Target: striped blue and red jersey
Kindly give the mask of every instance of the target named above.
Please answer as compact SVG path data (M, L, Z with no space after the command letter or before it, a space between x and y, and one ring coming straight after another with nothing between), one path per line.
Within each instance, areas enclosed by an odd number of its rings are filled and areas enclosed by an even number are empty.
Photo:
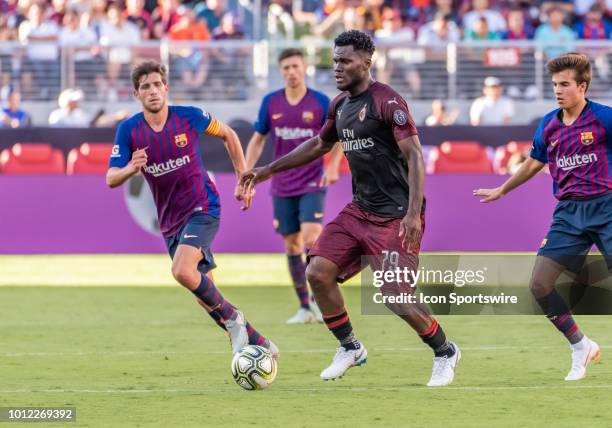
M608 106L600 104L587 100L587 104L577 119L570 125L565 125L562 120L561 109L557 109L547 114L542 120L534 136L531 157L543 163L548 163L550 172L553 179L553 189L555 197L560 200L565 199L586 199L612 192L612 109Z
M284 89L277 90L265 96L260 107L257 120L254 124L255 131L263 135L270 133L274 146L274 159L277 159L289 153L304 142L318 134L327 116L330 100L325 94L308 88L306 95L295 105L291 105L286 97ZM286 197L301 195L307 193L321 190L319 185L323 170L323 159L319 158L305 165L276 174L272 178L271 192L273 196Z
M203 132L217 135L220 124L207 112L195 107L181 106L169 106L167 121L160 132L155 132L146 121L142 112L134 115L119 124L110 158L110 167L125 167L130 161L135 150L145 148L148 157L146 166L141 169L152 192L157 209L161 233L167 238L179 232L188 218L198 211L216 217L220 217L220 199L217 189L204 168L198 143L199 137Z

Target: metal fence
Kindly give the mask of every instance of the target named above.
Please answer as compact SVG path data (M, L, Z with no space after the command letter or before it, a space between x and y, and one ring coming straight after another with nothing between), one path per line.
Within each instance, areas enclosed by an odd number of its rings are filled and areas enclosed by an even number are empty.
M263 93L283 85L275 61L282 48L300 46L306 52L308 84L333 95L336 91L332 71L332 44L328 41L315 40L289 44L285 42L222 41L201 43L160 41L142 43L137 46L92 47L88 49L58 48L55 54L47 52L39 58L30 46L7 42L0 43L0 86L11 83L20 87L25 101L55 101L62 88L81 87L90 101L120 101L130 99L132 91L129 75L132 65L146 59L160 60L169 67L173 100L196 101L200 100L235 101L259 98ZM534 42L471 42L434 46L422 46L415 44L379 43L372 71L375 78L390 84L406 97L412 99L432 99L469 100L481 95L483 79L487 76L500 77L508 94L518 99L540 99L552 96L545 66L547 59L569 48L589 54L593 63L593 82L589 91L591 97L612 98L612 41L590 42L578 41L572 46L539 45Z

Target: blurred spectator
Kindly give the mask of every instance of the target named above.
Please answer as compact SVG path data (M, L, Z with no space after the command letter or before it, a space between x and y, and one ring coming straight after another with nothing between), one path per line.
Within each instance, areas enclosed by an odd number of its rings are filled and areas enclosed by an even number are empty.
M463 18L463 25L464 29L474 29L477 21L483 17L486 19L488 25L488 29L492 32L502 33L506 28L506 23L500 12L489 8L489 0L472 0L473 9L465 14Z
M93 29L99 39L102 31L101 28L107 20L107 10L108 4L107 0L91 0L90 8L83 16L83 21L89 26Z
M67 6L68 0L51 0L51 9L49 14L48 19L53 21L59 26L61 26L63 21L64 16L67 10Z
M202 1L196 5L195 10L198 19L205 20L208 29L211 33L220 26L222 17L228 12L227 7L227 0L207 0L206 2Z
M585 15L594 4L599 4L603 9L608 11L608 17L612 18L612 0L574 0L575 8L575 14L581 17Z
M74 61L74 68L77 84L82 85L89 89L101 91L104 83L103 78L98 71L104 69L104 63L100 56L100 50L95 32L92 27L88 26L85 20L81 25L81 17L79 13L76 9L69 9L64 16L64 26L61 30L59 36L59 44L62 49L66 48L71 50L71 57Z
M153 22L150 13L145 10L145 0L126 0L126 10L123 12L128 21L136 25L141 30L141 37L143 40L147 40L151 38L153 33Z
M415 41L415 34L413 29L403 25L400 12L396 9L386 9L382 16L382 29L376 31L375 36L376 40L382 42L378 44L378 54L376 60L376 79L384 83L390 83L394 72L398 71L402 75L403 79L409 85L413 98L419 95L421 87L420 77L415 66L411 63L412 50L404 46Z
M62 91L59 96L58 101L59 108L51 112L48 122L52 127L84 127L90 125L90 120L86 113L80 108L80 103L83 99L84 93L79 89L68 88Z
M518 40L533 39L533 29L525 23L525 16L523 10L519 8L514 8L509 11L507 15L508 29L507 31L503 33L502 38L505 40Z
M16 28L12 25L11 21L12 21L7 13L0 13L0 41L6 41L15 40L17 37L17 33Z
M449 16L449 19L456 23L458 26L461 22L459 16L456 10L453 6L453 0L435 0L434 4L432 4L426 14L426 22L432 21L435 17L436 14L440 13L444 15Z
M444 45L448 43L457 43L460 39L460 31L458 27L450 18L450 16L442 14L437 14L433 21L425 24L419 29L417 42L422 45Z
M459 115L459 110L455 108L452 112L448 112L445 105L443 101L438 99L432 101L432 111L429 116L425 119L425 126L446 126L453 125L457 119Z
M574 12L574 0L542 0L540 7L540 22L547 22L550 12L554 9L559 9L564 13L564 17L571 16Z
M20 108L21 100L21 96L20 92L12 88L11 88L5 92L7 92L6 96L7 106L0 111L0 128L22 128L31 126L31 118L28 113Z
M474 23L474 27L465 30L465 40L496 40L501 38L501 34L497 32L489 31L488 23L485 17L481 17Z
M28 10L28 20L22 22L19 28L19 40L26 45L26 60L22 67L22 88L29 94L33 89L33 74L38 86L41 98L47 98L49 90L59 84L59 53L57 41L59 32L59 28L54 21L44 19L44 7L37 3L33 3Z
M536 31L534 39L539 42L545 53L548 58L553 58L565 52L574 51L574 46L575 34L569 27L563 24L565 13L561 8L552 8L548 14L548 23L540 25Z
M205 53L201 48L189 46L177 46L177 48L172 50L176 54L176 61L175 65L177 73L181 76L182 84L186 86L188 90L199 89L206 80L208 68ZM177 12L181 18L170 30L169 36L170 40L181 41L205 41L210 40L210 35L206 26L206 21L197 21L195 11L185 6L180 6Z
M244 39L244 35L237 15L231 12L227 12L223 17L221 21L221 25L213 31L213 38L216 40L240 40Z
M605 10L601 5L596 3L597 4L593 4L583 19L576 24L575 29L578 38L590 40L601 40L610 39L612 34L612 24L604 19Z
M133 57L132 52L132 48L140 43L140 30L136 25L128 21L122 14L118 6L112 4L108 9L108 21L104 22L101 29L100 45L108 47L107 58L107 75L109 87L106 95L110 100L114 100L117 95L117 82L122 71L129 67Z
M152 12L153 28L153 34L154 38L159 39L163 38L168 33L170 28L178 22L180 18L177 12L177 8L181 5L181 0L159 0L159 6Z
M510 123L515 113L514 104L512 100L503 96L503 87L500 80L496 77L491 76L484 79L483 90L484 96L474 100L470 109L470 122L472 126L487 125L501 125Z
M531 147L529 146L513 154L508 161L505 168L507 174L514 175L519 169L522 164L528 159L530 155ZM545 172L544 170L540 172Z

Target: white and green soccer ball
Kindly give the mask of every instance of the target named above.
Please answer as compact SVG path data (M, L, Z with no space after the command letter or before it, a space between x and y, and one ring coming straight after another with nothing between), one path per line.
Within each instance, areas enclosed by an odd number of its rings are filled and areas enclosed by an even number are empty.
M268 349L255 345L248 345L239 352L234 355L231 364L232 375L238 385L247 390L259 390L264 389L271 385L274 381L277 373L277 364Z

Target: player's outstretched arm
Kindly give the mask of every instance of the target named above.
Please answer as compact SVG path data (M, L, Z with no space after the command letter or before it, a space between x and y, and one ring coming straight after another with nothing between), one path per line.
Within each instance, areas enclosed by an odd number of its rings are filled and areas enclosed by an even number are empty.
M146 165L147 161L146 146L145 148L137 150L132 153L132 158L124 168L114 167L109 168L106 175L106 183L110 188L114 188L120 186L132 176L138 173L142 167Z
M343 152L341 144L338 141L333 147L331 151L331 156L329 162L324 171L322 176L320 185L324 187L335 184L339 178L339 168Z
M422 206L424 194L425 169L421 147L419 139L417 135L413 135L409 137L399 141L398 145L408 164L408 184L410 189L408 210L400 225L400 229L399 236L402 237L402 246L408 250L419 246L422 232L421 217Z
M254 190L255 185L270 178L274 174L306 164L324 155L331 150L336 142L331 142L323 141L319 135L318 135L301 144L288 154L260 168L253 169L243 174L240 180L240 186L244 195L247 195Z
M235 131L228 125L223 122L219 121L219 129L216 135L222 139L231 161L233 165L237 180L239 180L243 173L247 170L246 166L246 162L239 138ZM242 210L247 210L250 206L254 192L243 193L239 184L237 184L235 191L235 198L243 202Z
M473 191L473 196L484 196L484 198L479 201L485 203L495 201L519 186L526 182L538 173L545 165L545 164L529 156L526 161L522 164L517 172L500 186L492 189L477 189Z
M266 141L266 136L258 132L254 132L247 146L246 153L246 164L247 170L254 168L260 158L264 148Z

